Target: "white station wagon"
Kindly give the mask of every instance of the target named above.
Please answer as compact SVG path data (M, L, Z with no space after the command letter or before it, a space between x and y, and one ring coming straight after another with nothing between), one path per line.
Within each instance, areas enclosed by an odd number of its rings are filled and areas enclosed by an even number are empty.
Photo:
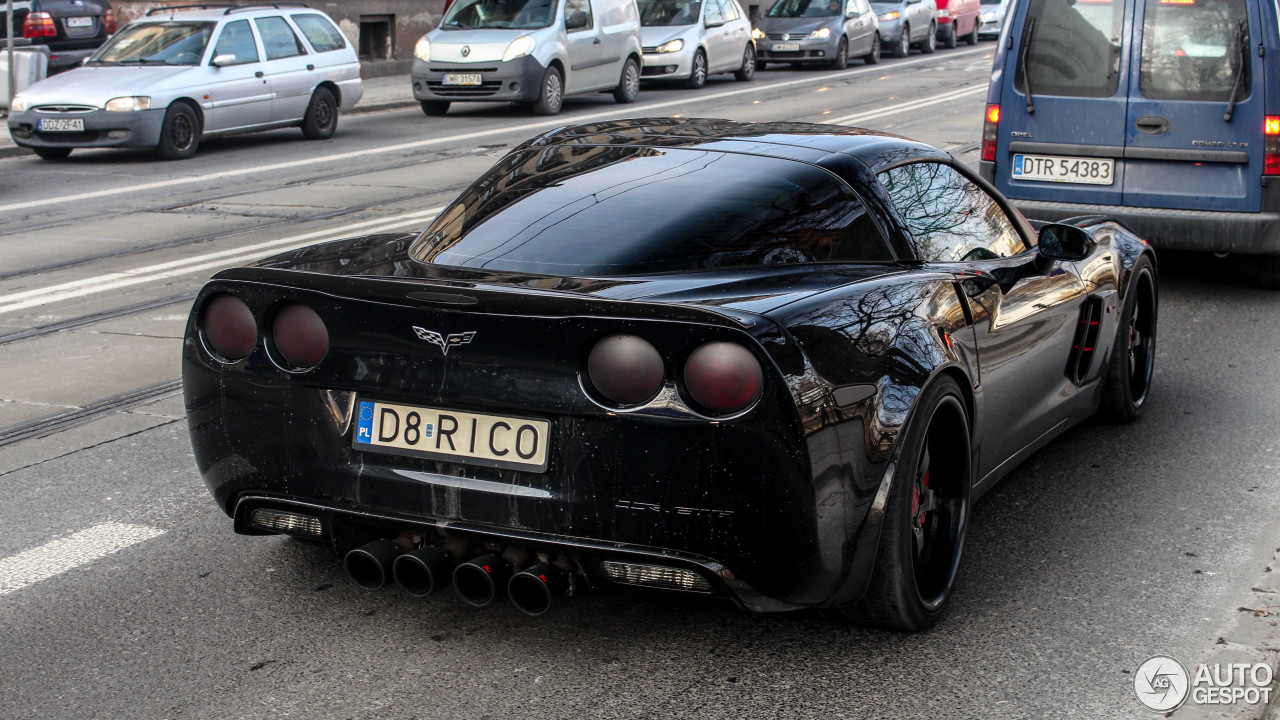
M207 9L157 8L112 36L82 67L34 84L14 98L8 124L12 139L45 159L65 159L75 147L151 147L167 160L194 156L202 137L298 125L308 139L326 139L335 133L340 109L349 111L363 94L357 55L343 34L324 13L303 6L282 5Z

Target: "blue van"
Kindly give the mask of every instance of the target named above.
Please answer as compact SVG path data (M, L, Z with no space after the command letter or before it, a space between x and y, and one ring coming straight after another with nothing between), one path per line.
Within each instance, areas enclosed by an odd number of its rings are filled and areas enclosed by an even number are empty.
M1256 255L1261 284L1280 290L1280 72L1268 69L1280 56L1275 0L1024 0L1016 3L1000 36L989 89L983 135L981 173L1030 218L1050 221L1078 215L1102 214L1123 220L1157 247Z

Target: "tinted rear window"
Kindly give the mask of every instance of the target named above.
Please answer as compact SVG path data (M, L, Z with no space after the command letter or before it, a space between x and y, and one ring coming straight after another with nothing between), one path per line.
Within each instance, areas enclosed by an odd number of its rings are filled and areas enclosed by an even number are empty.
M1145 98L1162 100L1229 101L1233 88L1237 88L1237 100L1249 97L1250 72L1247 10L1244 0L1146 0L1140 75L1140 92Z
M1027 47L1024 63L1020 64L1016 80L1018 91L1027 92L1028 80L1032 94L1085 97L1112 97L1118 90L1120 49L1124 5L1123 0L1031 0L1025 21L1022 41Z
M883 238L858 197L833 176L818 168L789 160L694 150L571 145L527 150L504 158L428 228L413 251L416 259L428 263L540 274L596 277L811 262L893 259Z

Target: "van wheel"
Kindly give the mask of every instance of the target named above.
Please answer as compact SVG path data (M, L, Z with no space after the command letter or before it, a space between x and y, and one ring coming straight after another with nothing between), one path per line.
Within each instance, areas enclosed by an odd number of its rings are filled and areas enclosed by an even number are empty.
M306 138L314 140L328 139L334 135L338 122L338 110L336 100L332 92L326 88L320 87L315 90L309 104L301 126L301 130Z
M972 46L977 44L979 40L979 32L981 21L976 19L970 33L964 37L966 44Z
M1255 258L1258 275L1258 281L1260 286L1265 289L1274 290L1280 290L1280 256L1274 255L1269 256L1260 256Z
M170 105L166 113L162 126L157 151L160 157L167 160L186 159L195 155L200 141L200 124L194 110L184 102L179 101Z
M900 35L897 41L894 45L891 53L894 57L903 58L908 56L910 48L910 25L904 24Z
M613 91L613 97L617 103L626 104L634 103L638 98L640 83L640 71L637 62L634 58L628 58L623 69L619 84Z
M866 65L874 65L879 63L882 51L882 45L881 38L878 32L873 37L873 41L871 51L862 58Z
M72 148L41 147L32 148L36 155L45 160L49 160L53 161L66 159L72 153Z
M930 54L934 53L936 49L937 31L936 24L931 23L925 37L920 44L920 49L922 54Z
M692 68L690 77L686 81L686 86L692 89L697 89L701 88L705 85L707 78L707 61L705 53L700 47L695 53L692 63Z
M555 115L561 111L563 100L563 79L559 70L553 65L546 70L540 86L539 95L532 105L533 112L538 115Z
M734 74L736 80L744 82L752 80L756 71L762 63L756 62L756 53L753 45L749 43L744 49L743 62L741 66Z
M953 49L958 45L957 31L957 27L955 22L948 24L948 31L944 33L943 43L943 47L949 49Z

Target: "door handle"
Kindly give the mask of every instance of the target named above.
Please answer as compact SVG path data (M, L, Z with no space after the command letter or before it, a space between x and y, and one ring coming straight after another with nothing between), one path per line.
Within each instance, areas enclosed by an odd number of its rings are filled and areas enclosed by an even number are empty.
M255 77L257 78L261 78L265 77L263 71L259 71L255 72Z
M308 64L305 68L309 71L313 71L315 70L315 66L313 64Z
M593 44L597 44L595 45L601 44L602 41L598 38L596 38L593 40Z
M1170 125L1169 120L1165 117L1153 115L1149 115L1140 118L1136 123L1137 129L1144 134L1153 135L1165 134L1169 129Z

